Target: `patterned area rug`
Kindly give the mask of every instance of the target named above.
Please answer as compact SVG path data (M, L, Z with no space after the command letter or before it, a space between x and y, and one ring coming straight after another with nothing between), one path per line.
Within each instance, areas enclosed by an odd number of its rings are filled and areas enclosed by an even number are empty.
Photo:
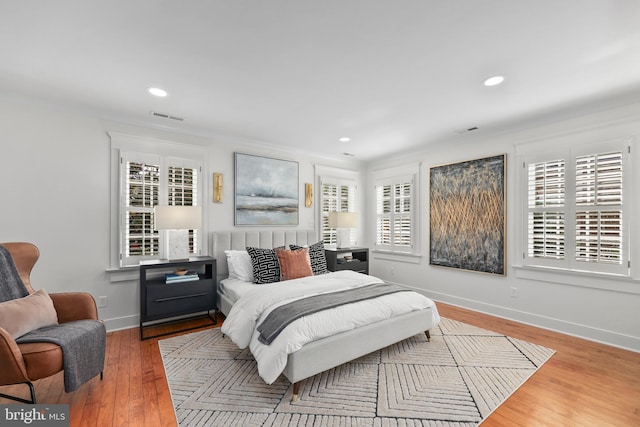
M423 333L308 379L301 384L298 402L291 403L292 385L282 376L273 385L266 385L258 375L255 361L248 350L240 350L216 328L158 341L179 426L366 426L379 427L412 426L467 427L477 426L554 354L553 350L442 317L439 327L431 332L431 342L427 342Z

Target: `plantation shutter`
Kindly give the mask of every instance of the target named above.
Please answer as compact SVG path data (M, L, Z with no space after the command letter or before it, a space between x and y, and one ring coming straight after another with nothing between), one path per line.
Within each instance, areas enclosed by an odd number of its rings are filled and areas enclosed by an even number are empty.
M336 230L328 226L328 213L332 211L337 211L337 200L338 188L337 184L324 182L321 185L322 196L321 201L321 218L322 240L325 244L332 244L336 243Z
M121 197L122 214L121 223L121 265L136 265L142 260L164 258L164 234L154 230L154 207L159 205L198 206L200 198L199 178L201 167L197 160L157 156L152 154L125 152L121 156ZM189 230L189 239L190 253L199 254L200 238L197 230Z
M412 183L410 182L394 184L394 197L395 207L394 211L395 215L394 222L394 246L399 247L411 247L412 222L411 217L412 211L411 206L412 202L411 191Z
M111 142L110 152L112 177L111 194L110 225L114 231L111 237L110 268L119 268L139 265L140 261L167 258L165 253L167 246L165 240L167 232L155 230L154 207L172 205L179 206L202 205L203 198L202 171L202 159L206 157L206 150L200 147L112 132L108 132ZM191 253L200 255L207 239L207 222L204 221L201 229L190 232Z
M575 256L577 262L619 264L623 263L622 196L623 183L622 168L623 161L622 152L609 153L581 156L576 158L576 250Z
M159 243L158 232L154 230L154 207L159 203L160 185L160 157L151 155L129 154L123 156L121 162L124 171L122 187L123 188L121 204L124 208L123 228L124 234L122 239L124 257L128 260L134 260L145 259L159 256Z
M328 217L330 212L355 212L355 206L356 185L355 181L326 177L321 177L321 236L324 244L336 244L337 240L337 233L335 228L329 227ZM350 229L350 245L354 245L356 238L356 229Z
M628 216L629 195L628 182L630 150L629 139L591 145L577 145L566 152L566 156L553 160L525 163L527 188L526 237L527 244L524 261L526 265L549 266L572 270L629 275L629 231L625 226Z
M562 158L557 160L530 164L528 170L528 256L534 258L542 258L563 260L565 256L565 162Z
M376 186L376 212L377 216L376 223L376 245L385 246L391 246L392 238L392 234L391 225L392 221L391 210L391 185L387 184L388 185L382 185Z
M169 158L167 161L168 165L167 172L167 205L172 206L199 206L198 193L198 174L200 166L195 162L189 159ZM189 252L192 254L197 254L198 248L198 230L188 230L189 242Z
M376 247L380 249L404 252L412 251L413 243L413 176L407 176L388 179L379 181L375 187L376 201Z

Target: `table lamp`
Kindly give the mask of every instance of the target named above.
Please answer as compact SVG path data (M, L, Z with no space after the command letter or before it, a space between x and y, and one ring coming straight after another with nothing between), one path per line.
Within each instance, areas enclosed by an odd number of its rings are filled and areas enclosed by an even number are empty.
M168 260L188 259L190 255L188 230L200 229L202 222L202 208L199 206L155 206L154 210L155 216L155 230L167 230L166 243L166 256Z
M350 245L350 236L349 229L357 227L357 214L352 212L329 212L328 222L330 227L336 229L336 248L348 248Z

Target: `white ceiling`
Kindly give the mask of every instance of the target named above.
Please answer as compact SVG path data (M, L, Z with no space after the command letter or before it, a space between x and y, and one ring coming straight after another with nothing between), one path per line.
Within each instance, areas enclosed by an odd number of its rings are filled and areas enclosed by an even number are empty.
M33 97L123 121L155 127L172 127L186 133L205 136L232 135L265 144L335 155L348 151L364 162L397 152L462 137L457 132L477 125L476 134L494 132L543 115L581 108L632 94L640 100L640 1L634 0L267 0L21 0L0 0L0 95ZM507 78L502 85L488 89L482 85L484 78L501 73ZM156 85L170 92L167 98L153 98L144 89ZM184 118L184 123L151 116L151 110ZM345 144L337 140L345 135L353 139Z

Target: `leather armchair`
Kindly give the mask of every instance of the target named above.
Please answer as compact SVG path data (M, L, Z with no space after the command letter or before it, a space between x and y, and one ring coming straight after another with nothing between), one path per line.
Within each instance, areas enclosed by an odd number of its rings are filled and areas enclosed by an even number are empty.
M44 342L18 344L6 330L0 326L0 385L28 384L30 390L31 400L21 398L0 393L0 397L6 398L25 403L36 403L35 390L32 382L55 374L63 370L63 360L62 349L56 344ZM69 292L65 293L49 293L57 313L59 323L88 319L98 320L98 313L95 301L91 294L82 292ZM34 292L30 280L30 273L40 254L38 249L34 244L23 242L0 243L10 252L20 276L30 294Z

